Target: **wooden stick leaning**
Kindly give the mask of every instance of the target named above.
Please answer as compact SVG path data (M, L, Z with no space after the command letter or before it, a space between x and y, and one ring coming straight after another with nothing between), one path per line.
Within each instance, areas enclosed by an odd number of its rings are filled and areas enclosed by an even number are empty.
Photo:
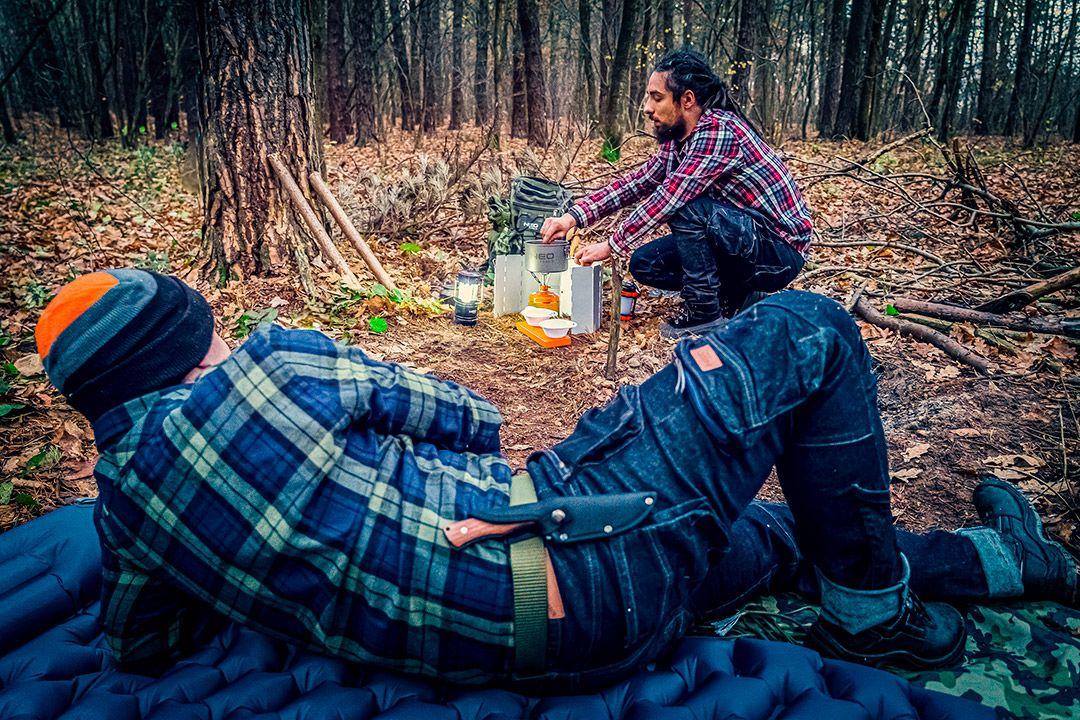
M272 155L268 160L293 203L294 207L304 220L322 253L341 276L344 283L351 288L359 289L361 284L336 247L288 169L277 155Z
M364 261L378 281L389 290L395 290L396 286L370 247L364 240L322 178L317 172L311 172L308 177L309 181L317 196L328 209L341 228L343 233Z
M614 382L617 378L617 362L618 346L621 334L620 304L624 272L621 260L616 257L613 261L611 283L611 301L612 305L611 314L611 324L609 335L607 353L607 360L605 368L605 377Z
M991 374L991 366L988 360L952 339L929 327L906 320L884 315L872 307L865 298L859 297L854 305L854 310L861 318L876 326L896 331L934 345L951 357L973 367L983 374Z
M1025 332L1080 337L1080 325L1070 325L1038 318L1017 318L945 304L920 301L901 297L892 300L892 304L898 311L918 313L949 320L979 324Z

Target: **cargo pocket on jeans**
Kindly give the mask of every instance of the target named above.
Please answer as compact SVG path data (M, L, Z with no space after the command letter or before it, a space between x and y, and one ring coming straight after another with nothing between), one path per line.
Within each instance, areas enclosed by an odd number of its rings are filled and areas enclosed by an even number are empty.
M709 548L718 543L719 525L716 516L708 509L704 500L691 500L658 512L652 524L611 539L611 550L617 570L624 622L623 647L630 648L656 641L663 643L672 638L656 638L657 634L666 632L683 621L674 622L676 618L686 616L691 594L707 575Z

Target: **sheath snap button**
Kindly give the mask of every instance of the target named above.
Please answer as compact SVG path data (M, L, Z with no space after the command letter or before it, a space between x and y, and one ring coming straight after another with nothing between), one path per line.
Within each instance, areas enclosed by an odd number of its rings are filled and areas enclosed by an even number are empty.
M562 509L557 508L552 511L550 516L553 522L557 524L561 523L565 520L566 516L566 512Z
M613 530L613 526L609 524L610 525L605 525L603 529L605 533L606 533L610 534Z

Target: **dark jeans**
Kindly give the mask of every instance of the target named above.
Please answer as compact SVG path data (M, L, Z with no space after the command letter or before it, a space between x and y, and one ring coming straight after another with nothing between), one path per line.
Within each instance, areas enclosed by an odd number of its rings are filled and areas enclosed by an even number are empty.
M900 549L910 558L914 591L933 597L975 598L986 595L986 584L970 541L947 533L896 536L890 511L887 457L869 358L855 323L837 302L809 293L790 291L760 301L718 331L679 345L674 362L641 385L623 387L609 405L585 413L572 435L554 448L534 455L528 465L541 497L651 491L658 497L647 525L611 539L550 548L568 618L551 622L549 660L559 682L578 687L611 681L655 656L704 612L727 609L759 590L813 589L815 568L840 586L869 590L895 584L902 574ZM751 503L775 466L790 509Z
M765 228L765 224L750 211L739 209L702 196L687 204L669 222L671 233L639 248L631 256L628 269L638 282L665 290L679 290L689 308L701 314L710 315L726 307L737 307L750 291L774 292L783 289L794 279L804 264L804 257L787 243Z

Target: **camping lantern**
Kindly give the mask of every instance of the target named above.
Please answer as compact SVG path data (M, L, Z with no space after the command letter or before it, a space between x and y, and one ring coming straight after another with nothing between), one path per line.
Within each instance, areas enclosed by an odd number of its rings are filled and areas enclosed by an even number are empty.
M633 317L636 307L636 303L640 293L637 287L633 282L625 281L622 286L620 297L620 319L623 321L628 321Z
M477 271L461 270L457 276L455 286L454 313L454 322L466 326L473 326L477 324L478 309L482 284L482 277Z

